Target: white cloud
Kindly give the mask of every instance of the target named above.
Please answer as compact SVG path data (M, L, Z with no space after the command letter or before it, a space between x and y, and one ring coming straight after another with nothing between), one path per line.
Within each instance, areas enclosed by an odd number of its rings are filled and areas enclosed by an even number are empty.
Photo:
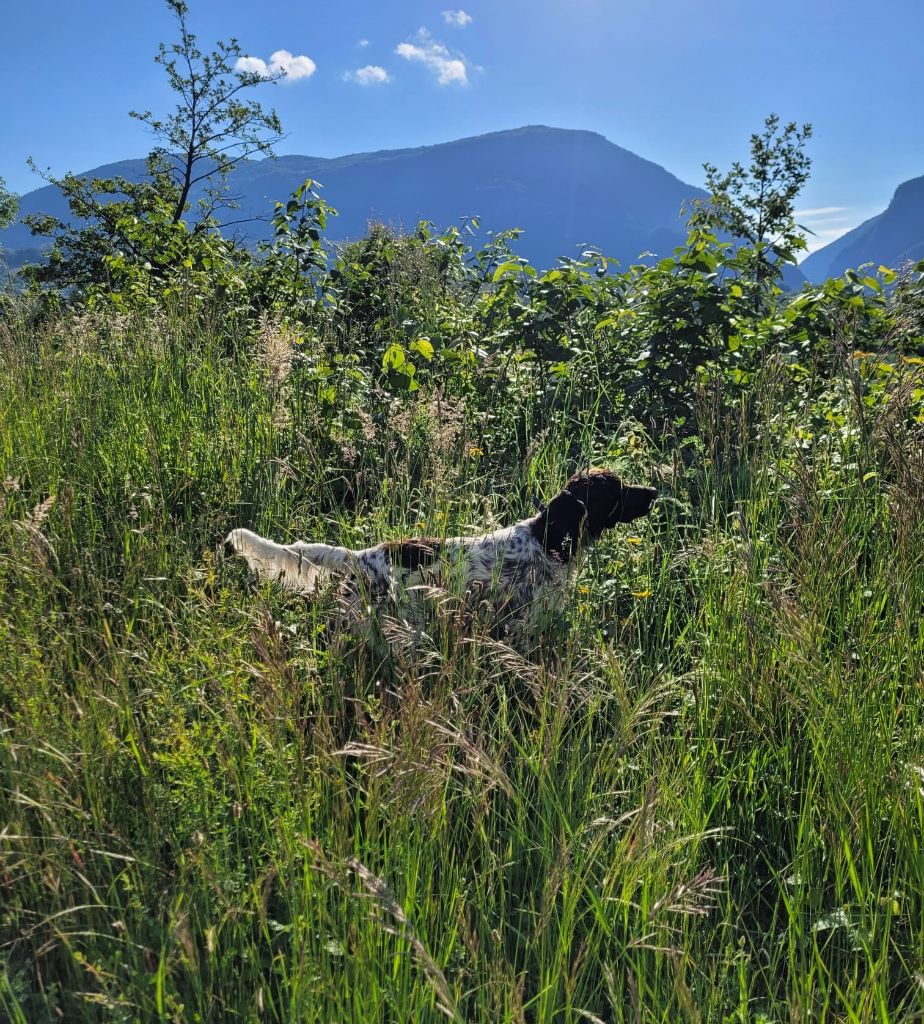
M812 218L847 212L849 208L840 206L828 206L794 211L793 217L798 218Z
M288 50L281 49L272 53L268 62L258 57L243 56L238 59L234 70L255 73L263 77L269 77L282 74L286 81L294 81L312 76L316 70L316 64L312 59L304 55L295 56Z
M370 44L370 40L366 38L362 38L357 43L358 47L363 48L367 48Z
M807 255L829 244L848 232L859 222L858 211L854 208L839 206L824 206L793 211L794 219L812 233L807 236L807 247L805 253Z
M407 60L420 62L435 74L439 85L454 83L464 85L468 82L466 61L461 57L452 55L446 46L432 38L425 28L417 31L417 43L403 42L396 47L395 53Z
M235 66L235 70L243 72L255 73L265 77L268 72L267 63L259 58L248 56L243 56L237 59Z
M344 80L355 82L360 85L365 86L390 83L391 79L386 70L380 66L374 65L367 65L353 71L349 71L344 74Z
M464 28L473 20L471 15L460 9L458 10L446 10L442 11L443 20L449 25L459 28Z

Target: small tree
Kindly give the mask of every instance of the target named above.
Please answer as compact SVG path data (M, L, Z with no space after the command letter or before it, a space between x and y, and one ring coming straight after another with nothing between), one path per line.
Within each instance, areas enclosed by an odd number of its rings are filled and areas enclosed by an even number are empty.
M0 229L5 228L11 224L15 217L18 209L18 201L16 196L7 191L4 179L0 176ZM0 259L3 259L3 248L0 244Z
M736 161L724 175L712 164L704 163L709 199L695 203L690 226L725 233L748 244L753 250L755 262L753 280L759 287L780 275L781 262L795 263L797 252L805 247L805 238L794 218L794 202L810 174L811 161L803 149L812 134L812 125L790 122L781 128L778 115L772 114L765 119L763 133L750 136L751 164L747 167Z
M237 40L219 41L211 54L203 55L187 25L187 4L182 0L165 0L175 15L180 29L180 40L169 47L161 43L155 61L166 69L170 86L180 98L175 112L162 120L148 111L131 111L130 116L147 124L160 142L154 152L167 161L177 192L173 202L172 220L175 224L184 216L192 189L201 182L207 184L199 215L191 226L193 233L209 226L216 208L228 205L227 176L236 164L255 154L272 155L274 144L282 138L281 124L275 111L264 111L259 103L239 99L245 89L284 78L284 71L267 75L234 69L242 54Z
M7 191L4 179L0 176L0 229L7 227L11 224L16 215L18 208L18 201L16 196Z
M140 264L157 279L189 259L189 246L217 225L215 212L234 205L229 190L229 174L238 163L256 153L271 155L273 146L281 137L281 125L275 111L265 111L258 102L241 100L243 90L278 80L282 74L264 75L234 68L242 53L236 39L217 43L215 51L204 55L187 25L187 4L181 0L165 0L179 23L179 40L171 46L161 44L155 61L165 67L170 85L180 98L174 113L162 119L147 111L129 113L150 127L158 143L148 158L148 178L139 184L122 178L88 179L71 174L47 179L62 191L77 226L47 215L33 215L25 219L34 234L55 239L47 264L31 268L29 276L40 284L82 289L106 282L114 260ZM190 196L199 185L203 192L195 213L190 216Z
M18 208L18 198L7 190L4 179L0 176L0 229L7 227L15 218ZM5 268L4 249L0 243L0 269ZM9 279L5 282L0 282L0 301L2 296Z

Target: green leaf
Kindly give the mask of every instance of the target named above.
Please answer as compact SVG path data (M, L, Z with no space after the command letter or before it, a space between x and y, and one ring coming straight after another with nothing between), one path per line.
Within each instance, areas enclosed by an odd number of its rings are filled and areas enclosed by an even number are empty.
M518 273L522 267L518 261L513 260L500 264L495 270L492 279L494 283L504 277Z
M407 362L404 347L394 342L386 351L383 356L382 363L383 370L388 371L403 371Z
M409 346L411 350L419 353L424 359L428 361L432 360L434 353L434 346L428 338L423 337L415 340Z

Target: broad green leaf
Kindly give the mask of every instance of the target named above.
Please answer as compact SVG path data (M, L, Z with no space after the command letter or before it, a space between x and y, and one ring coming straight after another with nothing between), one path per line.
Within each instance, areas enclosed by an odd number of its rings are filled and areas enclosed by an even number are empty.
M409 346L411 350L419 353L424 359L428 361L432 360L434 353L434 346L428 338L423 337L415 340Z
M521 263L515 261L508 261L498 266L495 270L492 279L493 283L506 276L518 273L521 269Z
M397 343L393 343L386 351L383 356L382 363L383 370L401 371L405 366L407 361L403 347Z

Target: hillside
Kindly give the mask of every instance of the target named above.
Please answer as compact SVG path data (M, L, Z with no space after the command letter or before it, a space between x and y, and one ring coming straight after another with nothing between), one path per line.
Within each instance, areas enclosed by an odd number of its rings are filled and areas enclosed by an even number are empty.
M236 221L245 216L261 219L234 228L249 243L267 236L272 201L284 198L308 176L324 184L324 196L341 214L330 226L332 240L362 237L371 218L408 229L424 218L445 227L468 215L480 217L482 231L523 228L519 251L538 266L553 266L557 257L578 255L580 245L593 244L626 265L648 250L662 256L685 239L681 205L705 192L678 179L660 166L614 144L597 133L533 126L423 147L355 154L332 159L293 155L243 164L235 173L234 186L240 197L240 208L228 215ZM21 215L39 211L65 216L64 204L54 188L46 186L21 197ZM122 175L137 181L145 172L144 160L128 160L83 172L88 176ZM35 238L19 223L0 233L0 244L15 256L15 250L35 247Z
M924 175L907 181L899 185L887 209L864 222L835 241L807 257L800 265L800 269L809 280L818 282L832 276L839 276L846 269L870 262L896 268L905 262L924 258Z

